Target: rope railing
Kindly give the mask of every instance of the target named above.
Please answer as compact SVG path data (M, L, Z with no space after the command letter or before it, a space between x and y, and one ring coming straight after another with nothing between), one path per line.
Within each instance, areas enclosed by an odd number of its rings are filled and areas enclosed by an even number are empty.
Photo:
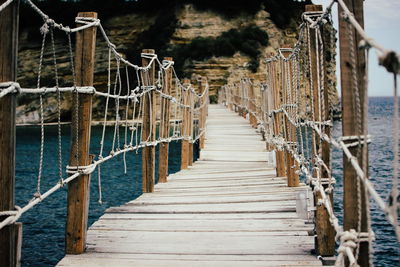
M392 189L387 201L377 192L373 183L369 179L365 162L367 144L372 141L366 133L366 126L367 112L362 112L360 94L356 94L355 98L359 103L356 112L360 114L359 118L358 135L346 136L336 139L330 135L332 124L332 109L329 98L326 71L329 63L324 54L335 49L335 38L331 18L332 7L336 2L344 12L340 15L361 37L363 41L360 48L368 52L369 48L374 48L378 51L380 62L388 71L394 73L395 96L394 120L398 120L396 76L399 72L399 54L384 48L367 35L342 0L333 0L325 11L310 11L303 14L303 22L299 27L299 38L292 48L282 48L265 60L266 64L266 81L256 86L257 93L249 93L249 89L255 86L249 78L243 78L240 82L222 86L219 91L219 102L244 116L254 116L257 122L257 126L264 138L268 147L276 151L277 174L282 167L290 185L290 180L297 175L302 175L313 190L317 200L315 205L325 207L328 221L336 234L334 238L339 244L336 266L344 266L346 257L351 266L358 266L361 242L368 242L370 254L372 254L372 242L375 237L371 227L369 211L366 215L368 228L366 232L361 230L361 195L365 194L366 199L372 199L383 212L396 233L398 242L400 240L400 229L398 219L399 198L397 169L398 161L398 123L394 121L393 148L394 155L393 164L394 171ZM358 214L352 215L358 217L358 227L344 230L334 212L331 194L334 188L335 180L332 176L330 155L326 156L325 148L331 145L342 151L356 174L357 186L357 198ZM279 151L288 154L280 161ZM354 87L355 91L365 89ZM357 157L362 154L362 162ZM316 229L318 235L318 221ZM355 84L357 78L353 77ZM291 157L295 163L291 162Z
M101 165L106 162L119 156L123 156L124 169L127 173L126 153L175 141L187 141L190 147L204 139L206 114L209 88L206 77L200 78L192 85L189 80L182 82L177 75L172 58L167 58L160 60L154 52L145 51L141 54L143 66L136 65L124 58L116 49L116 45L111 42L99 19L88 17L77 17L75 21L79 25L73 29L56 22L43 12L31 0L26 0L29 6L43 18L44 23L41 29L42 43L38 67L37 86L33 88L22 88L16 81L4 82L0 83L0 99L10 95L30 95L40 99L39 109L41 130L40 145L41 149L37 180L37 186L32 198L24 207L16 207L16 210L0 211L0 215L5 217L0 223L0 229L13 224L26 212L61 188L83 176L98 171L99 200L102 204ZM76 34L94 28L99 29L108 49L107 80L107 87L99 89L91 85L83 85L78 84L77 62L72 51L71 34ZM80 166L78 151L83 144L78 131L82 131L80 109L84 96L98 97L97 101L103 102L103 107L102 133L98 153L89 164ZM54 185L45 192L41 192L41 180L44 175L43 166L45 159L44 148L47 144L44 128L46 119L44 111L45 107L43 99L52 94L57 95L57 111L59 176ZM61 122L61 95L72 95L73 107L71 111L73 119L71 124L73 139L71 146L71 155L74 155L76 160L71 160L65 171L62 165L61 150L62 135ZM53 35L56 30L66 32L65 42L68 47L70 64L71 86L59 87L58 67ZM50 47L51 53L50 58L53 62L55 86L43 86L41 80L43 59L48 55L44 53L46 46ZM10 6L13 1L9 0L0 6L0 12ZM111 124L113 128L112 134L108 134L105 128ZM106 142L111 143L111 149L107 152L105 146ZM192 160L193 155L184 155ZM50 34L50 44L47 43ZM160 159L166 155L160 155Z

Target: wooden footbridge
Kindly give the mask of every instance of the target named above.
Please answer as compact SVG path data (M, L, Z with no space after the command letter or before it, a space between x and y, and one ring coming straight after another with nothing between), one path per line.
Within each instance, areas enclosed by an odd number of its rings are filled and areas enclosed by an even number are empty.
M265 144L260 134L255 131L245 119L221 106L210 105L207 123L205 147L201 152L200 159L189 168L169 176L168 183L156 184L154 193L146 193L138 198L119 207L109 208L103 216L89 228L86 253L78 255L67 255L57 266L256 266L317 266L322 264L311 252L314 247L313 224L306 220L299 218L296 213L296 192L307 190L308 186L288 187L286 177L277 177L273 162L273 154L265 150Z
M382 47L363 31L362 0L333 0L324 12L322 6L306 5L296 44L283 46L265 60L265 81L255 81L247 77L223 86L218 93L219 105L209 105L207 77L194 77L180 80L175 71L173 59L169 57L160 59L153 49L142 50L140 67L129 61L119 52L95 12L80 12L76 18L76 28L65 27L39 9L32 0L23 1L45 22L40 29L42 44L38 66L37 84L36 88L25 88L16 81L19 0L0 0L0 201L0 266L19 266L21 261L22 225L18 218L59 189L68 186L67 214L65 234L65 256L57 266L305 266L330 265L335 256L335 266L372 266L371 246L375 237L371 227L369 200L373 199L384 214L400 241L398 177L398 97L395 89L393 133L393 180L391 193L385 198L378 194L368 176L367 80L365 56L372 47L380 54L379 62L394 74L394 85L400 70L399 55ZM37 177L36 188L32 188L32 196L22 208L15 205L15 144L16 98L21 94L36 95L40 117L40 152L37 156L38 170L29 174ZM140 151L142 158L142 196L119 207L112 207L88 229L90 175L97 171L99 203L102 199L101 166L106 161L119 159L127 174L127 153ZM339 5L342 123L343 137L332 138L332 107L330 91L335 90L335 33L331 19L333 4ZM333 204L334 179L331 166L331 145L344 152L343 171L344 209L343 226L335 215ZM44 171L44 147L48 145L44 112L47 108L57 113L57 164L48 173ZM68 166L63 161L61 106L65 107L63 99L71 99L71 139ZM93 98L99 105L96 114L102 114L103 129L97 151L90 151ZM181 142L181 171L168 176L169 144L172 140ZM94 75L95 58L107 58L107 84L103 88ZM64 45L68 47L69 58L57 55L54 43L54 31L62 31ZM53 63L55 85L42 85L52 79L41 79L42 62ZM58 173L58 177L50 177L54 185L44 193L41 180L49 173ZM60 80L57 70L62 63L63 68L70 67L69 81ZM200 159L193 163L193 148L196 144L201 148ZM156 168L156 147L158 147L158 184L154 187ZM43 101L51 93L56 101ZM75 49L71 43L71 34L75 35ZM96 45L96 39L99 34L103 41Z

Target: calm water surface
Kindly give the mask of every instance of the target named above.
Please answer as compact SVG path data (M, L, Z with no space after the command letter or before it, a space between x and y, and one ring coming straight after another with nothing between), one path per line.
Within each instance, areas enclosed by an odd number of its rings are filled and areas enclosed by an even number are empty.
M22 266L53 266L63 257L64 245L64 232L66 213L66 202L67 190L63 188L22 216L23 228L23 237ZM89 220L89 226L100 217L108 207L120 205L141 195L141 153L129 152L127 156L127 174L124 174L122 156L103 164L102 171L103 205L98 204L98 194L97 171L92 175ZM373 137L373 141L370 146L370 174L379 194L386 199L391 187L392 169L392 119L393 103L391 98L370 98L369 121L369 132ZM18 205L25 205L27 201L31 199L36 190L40 145L40 127L18 127L17 132L17 171L16 200ZM374 261L376 266L400 266L400 246L391 227L386 221L384 214L377 209L376 205L372 201L372 214L373 228L377 237L374 247L375 254ZM58 181L57 158L57 127L47 127L44 166L44 173L41 183L41 189L43 193ZM342 152L334 149L333 154L333 173L337 181L335 192L335 210L338 216L342 221L342 167ZM170 160L169 170L172 174L180 169L180 142L170 144ZM92 132L91 152L98 155L101 127L93 127ZM63 129L63 166L67 164L69 145L69 129L66 125ZM340 121L334 124L334 136L341 136ZM106 144L111 144L112 133L110 128ZM111 147L106 147L107 152Z
M385 201L390 193L393 174L393 169L392 165L393 155L392 138L393 98L389 97L369 97L369 111L368 130L370 135L372 135L372 141L369 147L369 165L370 177L377 191ZM374 251L374 262L375 266L383 266L387 267L400 266L400 245L397 241L392 227L388 224L384 213L380 211L375 202L371 200L371 208L372 226L376 236L376 240L373 247ZM334 193L334 209L342 225L343 216L343 205L342 201L343 197L342 168L342 152L337 149L333 149L333 174L337 181ZM333 135L337 137L341 136L341 122L335 122L334 127Z

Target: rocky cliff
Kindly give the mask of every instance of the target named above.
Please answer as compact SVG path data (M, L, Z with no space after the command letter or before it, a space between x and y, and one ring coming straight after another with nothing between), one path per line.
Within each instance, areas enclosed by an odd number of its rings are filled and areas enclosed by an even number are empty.
M265 80L265 68L264 59L268 53L273 53L284 44L294 44L296 40L296 28L303 3L293 2L294 7L291 13L291 18L278 16L268 4L278 1L266 1L250 12L240 12L225 14L217 8L206 8L190 2L173 6L154 12L147 12L108 16L102 23L113 43L117 44L117 49L130 59L139 63L139 51L143 48L155 48L160 56L174 56L179 74L194 79L199 75L208 76L211 92L211 99L215 100L218 88L229 82L237 82L243 75L259 81ZM40 56L41 38L37 27L36 32L31 29L23 29L20 34L18 81L23 87L35 87L37 83L38 66ZM55 51L57 63L59 82L61 86L71 85L72 76L67 35L59 33L55 35ZM105 90L107 81L108 49L102 37L98 34L96 52L95 85L98 90ZM18 117L18 123L30 123L39 121L37 96L24 96L19 98ZM213 50L208 54L192 57L182 52L195 42L200 43L214 42L221 41L217 45L224 44L233 49L230 54L225 51L216 54ZM49 36L46 41L46 47L44 51L41 85L54 86L55 82L52 45ZM247 40L234 40L241 30L250 28L266 33L267 41L258 40L256 35L252 43L242 44ZM55 97L44 97L45 117L46 122L55 121L57 108ZM63 120L70 120L71 98L65 95L61 107ZM94 105L94 119L100 118L100 102L95 100ZM337 101L336 90L332 89L332 100ZM31 37L36 34L36 38Z

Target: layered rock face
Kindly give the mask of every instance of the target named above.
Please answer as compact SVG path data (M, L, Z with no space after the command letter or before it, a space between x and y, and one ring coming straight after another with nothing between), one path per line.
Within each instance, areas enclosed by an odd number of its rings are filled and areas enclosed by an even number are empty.
M216 94L218 89L223 85L230 82L237 82L243 77L248 77L260 81L265 80L266 71L264 61L268 53L273 53L283 44L292 44L296 43L295 34L287 30L278 29L270 18L270 14L262 9L255 16L245 15L232 19L225 19L216 13L210 12L199 12L190 5L186 5L184 9L180 11L178 16L180 23L171 39L171 43L188 43L193 39L197 37L217 37L222 33L234 29L243 28L250 25L256 25L268 34L269 45L261 48L260 65L256 73L252 73L248 68L249 57L237 52L233 57L213 57L204 61L195 61L188 67L188 71L208 78L210 86L210 95Z
M284 44L293 45L296 41L296 30L287 29L283 30L278 28L272 20L269 13L264 10L260 10L254 15L245 14L229 18L211 11L199 11L193 5L187 4L175 9L175 13L177 21L175 30L169 40L169 46L177 46L190 43L194 39L199 37L214 38L232 29L241 29L250 25L255 25L268 34L268 45L260 47L259 66L254 74L248 67L250 58L237 51L232 57L213 57L200 61L191 60L185 61L185 72L189 73L194 81L198 75L207 76L210 86L210 96L216 95L219 88L229 82L237 82L243 77L248 77L260 82L266 80L266 69L264 60L269 53L276 53L276 50ZM163 16L162 12L154 15L144 14L135 14L113 17L102 23L111 41L117 45L117 50L127 57L132 57L128 51L137 50L138 48L133 47L142 33L147 31L155 22L158 16ZM29 37L27 32L21 31L20 40L18 75L18 82L24 87L33 88L37 86L38 80L39 59L41 54L41 37L38 29L36 41ZM56 57L59 86L72 86L73 76L70 61L69 41L66 35L62 33L56 33L54 47ZM98 32L97 39L95 75L95 86L97 90L106 91L108 79L107 71L108 65L108 48L102 36ZM35 123L39 121L39 96L23 96L19 98L19 106L17 111L18 123ZM55 86L55 79L53 51L50 35L47 35L45 48L43 52L43 63L40 80L40 86ZM57 106L56 95L43 97L45 122L57 121ZM61 104L62 120L69 121L72 97L66 93ZM93 108L93 119L101 119L104 103L95 98ZM336 89L331 89L332 100L336 103L337 99ZM112 66L114 74L116 68L115 60ZM72 39L72 47L75 41Z

